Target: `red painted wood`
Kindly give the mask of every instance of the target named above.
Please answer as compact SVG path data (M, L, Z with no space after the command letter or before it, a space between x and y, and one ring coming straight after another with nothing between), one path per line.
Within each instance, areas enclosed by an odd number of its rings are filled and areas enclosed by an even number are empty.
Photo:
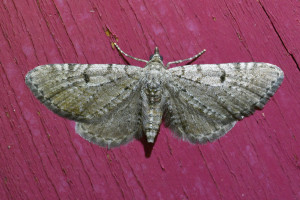
M97 0L81 1L62 0L46 1L32 1L5 0L0 2L0 99L0 195L1 199L300 199L300 135L300 101L300 78L299 74L300 52L300 1L265 0L227 1L206 0L172 1L101 1ZM25 74L38 65L49 63L124 63L121 57L110 45L110 38L104 33L107 29L118 37L120 47L128 53L139 58L147 59L157 45L166 62L189 57L206 48L207 52L195 63L219 63L247 61L257 61L273 63L281 67L285 73L285 79L278 91L262 111L240 122L225 136L214 143L203 145L193 145L175 138L171 132L162 126L150 158L145 158L143 145L139 141L135 141L119 148L108 150L89 143L76 134L74 130L74 122L60 118L48 110L35 99L24 83ZM143 64L128 59L131 64L143 66Z

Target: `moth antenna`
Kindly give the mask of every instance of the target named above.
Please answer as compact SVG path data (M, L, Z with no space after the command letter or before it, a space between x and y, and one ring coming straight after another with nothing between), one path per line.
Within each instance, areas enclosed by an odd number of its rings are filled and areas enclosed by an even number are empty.
M170 68L168 67L172 64L176 64L181 63L187 61L193 60L196 59L206 52L206 49L203 50L194 56L186 59L174 61L172 61L168 63L167 62L166 68Z
M146 60L140 59L129 55L120 49L120 47L115 43L113 43L114 45L120 53L135 60L142 62L147 62L145 63L149 62Z

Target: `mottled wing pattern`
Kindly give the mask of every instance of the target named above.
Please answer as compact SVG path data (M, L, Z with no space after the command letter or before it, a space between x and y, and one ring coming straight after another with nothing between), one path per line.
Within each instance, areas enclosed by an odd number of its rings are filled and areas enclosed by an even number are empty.
M245 116L249 116L257 109L262 109L266 103L279 87L283 79L283 73L281 69L274 65L266 63L257 63L253 62L249 63L208 64L198 65L188 65L167 70L171 73L170 80L166 83L169 99L166 106L164 119L167 126L171 128L179 137L186 138L190 141L196 143L203 143L217 139L229 131L235 125L236 121L240 120Z
M25 79L26 83L36 97L51 110L60 116L83 123L77 123L77 129L80 134L87 139L100 144L101 146L112 143L108 137L112 135L117 139L114 143L118 142L123 143L134 137L141 128L139 117L140 107L138 102L140 98L138 95L141 86L140 81L143 68L133 66L110 64L55 64L39 66L35 68L27 74ZM103 135L103 141L94 141L93 135ZM133 127L124 128L129 124ZM119 118L115 118L118 114ZM119 126L118 128L113 126Z
M111 112L100 120L94 123L88 123L76 122L76 132L84 138L91 142L92 142L101 146L114 147L119 146L128 142L134 138L140 138L142 135L141 108L141 102L140 93L141 92L137 91L125 103L120 105L114 112Z

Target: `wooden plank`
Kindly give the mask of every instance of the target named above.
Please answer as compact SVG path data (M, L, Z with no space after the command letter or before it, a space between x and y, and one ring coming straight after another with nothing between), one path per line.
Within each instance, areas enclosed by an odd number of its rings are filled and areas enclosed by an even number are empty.
M0 196L4 199L248 199L300 199L300 160L300 123L299 119L300 103L299 54L300 40L300 5L298 1L263 0L255 1L207 1L115 1L73 1L69 0L59 1L21 1L0 1L0 97L0 141ZM226 135L216 142L204 145L194 145L174 137L171 131L162 126L150 158L145 157L144 147L140 141L135 141L119 148L108 150L89 143L76 134L74 130L74 122L63 119L48 110L35 99L24 83L24 77L28 71L41 64L54 63L125 63L116 50L111 48L111 38L106 35L108 32L116 36L122 49L133 56L146 59L152 54L155 46L159 47L165 62L190 57L205 48L207 52L194 63L219 63L248 61L267 62L280 66L285 74L285 79L278 91L262 111L240 122ZM127 59L133 65L142 66L144 64Z

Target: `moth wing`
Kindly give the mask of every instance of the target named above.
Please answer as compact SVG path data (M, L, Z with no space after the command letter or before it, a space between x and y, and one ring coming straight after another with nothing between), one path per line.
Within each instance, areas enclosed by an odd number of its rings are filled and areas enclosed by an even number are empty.
M261 109L282 83L284 75L281 69L274 65L266 63L258 63L253 62L249 63L208 64L198 65L190 65L169 69L170 75L167 84L167 88L169 99L165 106L165 122L179 137L186 138L190 141L196 143L204 143L208 141L213 141L228 132L235 124L239 120L243 119L244 116L249 116L257 109Z
M141 104L140 91L138 90L124 103L118 106L115 111L110 113L96 122L90 123L76 122L76 132L81 136L87 140L93 143L101 146L110 148L113 147L117 147L130 141L135 138L139 138L142 136L141 109L142 108Z
M25 81L27 85L38 99L51 110L55 113L63 117L80 122L84 122L89 123L98 121L124 104L129 103L136 90L140 89L140 81L143 68L125 65L107 64L54 64L52 65L45 65L39 66L30 71L26 76Z

